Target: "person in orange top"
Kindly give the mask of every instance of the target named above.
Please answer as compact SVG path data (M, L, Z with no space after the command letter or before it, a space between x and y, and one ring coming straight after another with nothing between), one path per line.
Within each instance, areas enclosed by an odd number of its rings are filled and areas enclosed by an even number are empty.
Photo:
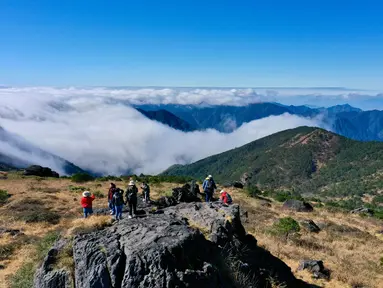
M222 203L227 204L232 204L232 199L230 195L226 191L222 190L220 192L220 199Z
M81 204L83 208L84 218L86 218L93 213L92 207L92 203L95 198L94 194L93 196L89 191L85 191L83 192L83 196L81 199Z

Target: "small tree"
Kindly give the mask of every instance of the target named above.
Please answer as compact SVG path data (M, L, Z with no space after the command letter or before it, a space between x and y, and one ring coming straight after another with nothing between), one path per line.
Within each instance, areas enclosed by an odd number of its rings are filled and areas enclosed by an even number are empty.
M76 183L82 183L92 181L94 180L94 177L88 174L84 173L79 173L72 175L71 180Z
M297 221L290 217L284 217L286 218L281 218L276 222L273 225L270 232L274 235L279 236L281 236L287 239L289 236L299 232L300 231L300 227Z

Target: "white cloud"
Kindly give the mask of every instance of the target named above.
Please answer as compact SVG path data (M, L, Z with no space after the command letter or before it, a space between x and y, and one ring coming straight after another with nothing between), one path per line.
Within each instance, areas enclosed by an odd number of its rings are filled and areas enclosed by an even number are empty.
M134 109L116 100L126 100L128 90L117 90L102 88L82 89L56 89L48 88L18 88L0 89L0 110L1 124L4 128L21 136L42 149L55 154L76 164L83 168L106 174L121 174L128 170L138 173L157 173L176 163L187 163L239 146L259 138L279 131L304 125L311 126L319 126L321 121L317 119L306 119L286 114L257 120L243 125L229 135L212 130L188 133L175 130L146 118ZM195 89L189 101L186 92L175 94L173 89L140 89L130 95L129 102L142 101L157 101L157 103L172 103L176 98L179 103L200 102L213 97L211 101L218 101L220 92ZM234 99L241 100L255 97L252 92L233 89L226 93L220 103L228 103L233 95ZM236 125L229 120L227 125ZM22 157L30 157L23 153Z

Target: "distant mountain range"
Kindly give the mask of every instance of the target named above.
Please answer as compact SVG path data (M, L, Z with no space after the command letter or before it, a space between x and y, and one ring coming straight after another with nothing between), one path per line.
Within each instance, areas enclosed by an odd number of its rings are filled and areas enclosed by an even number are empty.
M220 105L214 106L204 105L176 105L172 104L162 105L152 105L148 104L136 106L138 110L150 119L158 121L176 129L184 131L203 130L211 128L223 132L231 132L243 124L266 117L279 115L287 113L304 117L310 117L321 116L321 121L334 132L352 139L362 141L383 141L383 111L376 110L366 111L347 105L339 105L327 108L312 108L305 106L288 106L276 103L257 103L244 106L228 106Z
M241 180L251 185L256 185L266 190L271 189L287 189L291 191L297 191L303 194L317 194L325 196L347 196L356 195L361 196L366 193L375 194L383 189L383 142L358 142L318 128L300 127L299 128L283 131L255 141L241 147L216 155L212 156L188 165L174 165L162 174L168 175L191 176L201 180L211 173L219 183L224 183Z
M31 165L36 165L46 166L65 174L69 175L81 172L85 172L82 169L62 158L36 147L18 135L11 133L0 127L0 169L4 171L25 168Z

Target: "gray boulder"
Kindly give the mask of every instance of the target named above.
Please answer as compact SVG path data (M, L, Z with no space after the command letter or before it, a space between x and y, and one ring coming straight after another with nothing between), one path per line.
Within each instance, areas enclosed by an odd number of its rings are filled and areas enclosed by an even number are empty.
M59 287L66 288L71 288L72 286L71 273L63 269L56 270L53 266L57 260L57 256L60 250L64 248L67 242L63 240L59 240L49 251L42 264L40 268L38 268L35 274L34 279L34 288L55 288Z
M318 279L324 279L329 280L330 278L330 271L324 267L323 262L324 261L312 260L301 260L299 264L298 271L303 270L307 270L313 274L313 278Z
M239 287L243 284L236 281L229 273L237 273L238 279L256 279L255 283L250 283L248 287L272 287L267 280L271 277L285 283L290 287L309 287L303 282L295 278L287 265L267 251L257 246L257 241L253 236L246 234L240 220L239 205L233 205L226 207L214 202L211 207L203 203L182 203L165 209L164 213L151 215L145 218L123 219L117 224L104 230L76 236L74 240L75 281L76 288L91 287L223 287Z
M192 184L194 185L186 184L181 187L174 188L173 191L172 195L176 200L178 203L185 202L189 202L187 203L193 202L200 201L198 197L197 198L197 193L199 193L199 188L197 184L193 183Z
M317 233L321 231L321 229L316 225L314 221L310 220L302 220L300 224L308 231L313 233Z
M38 165L32 165L25 169L24 174L26 176L33 176L48 177L59 178L59 174L56 172L47 167L43 167Z
M285 201L282 207L285 209L292 210L298 212L311 212L313 211L313 207L308 203L303 201L292 199L290 199Z
M373 210L369 209L370 208L361 207L359 208L357 208L351 211L350 212L350 213L355 214L367 214L371 216L373 215Z

